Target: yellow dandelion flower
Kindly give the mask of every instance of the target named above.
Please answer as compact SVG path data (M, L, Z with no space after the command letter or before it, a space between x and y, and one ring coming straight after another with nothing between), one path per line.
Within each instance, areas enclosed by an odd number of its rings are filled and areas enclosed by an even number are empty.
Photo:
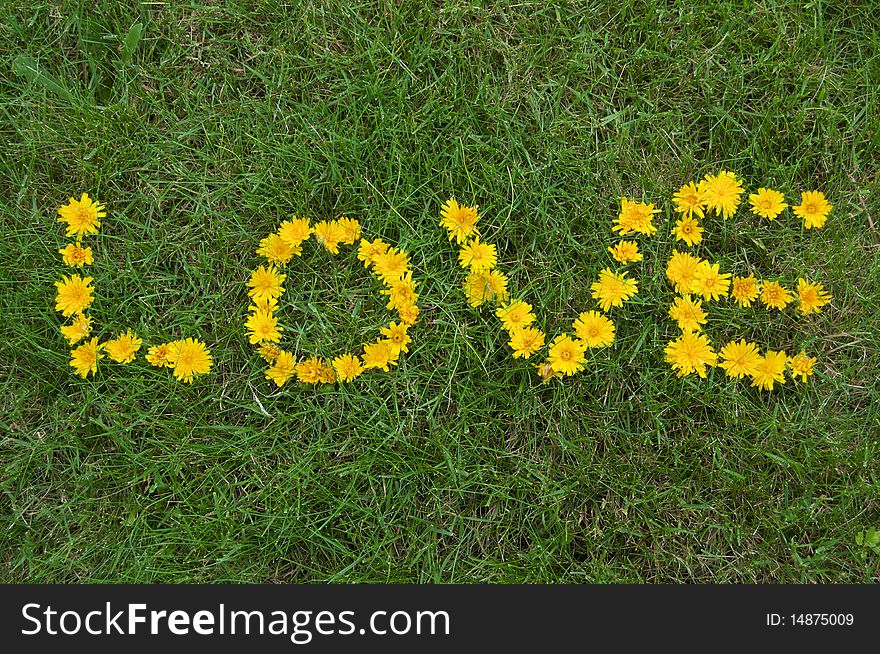
M621 206L620 212L617 219L615 219L612 229L617 232L622 236L632 232L642 233L650 236L656 233L657 229L653 224L653 215L661 211L654 208L654 204L637 203L629 200L624 196L620 198Z
M702 378L706 378L706 367L716 365L717 357L707 337L703 334L688 332L684 332L674 341L668 343L665 349L665 358L679 377L695 372Z
M395 351L393 345L387 340L383 339L364 345L364 353L361 358L365 369L377 368L387 372L391 365L395 365L399 355L399 351Z
M559 335L551 344L549 349L547 362L552 366L553 370L567 376L573 375L583 368L585 364L585 360L584 353L586 348L586 344L577 339L573 339L566 335Z
M380 291L380 294L388 295L387 309L395 309L399 311L413 306L418 298L415 288L419 283L413 280L411 271L407 271L404 275L391 282L388 288Z
M92 319L81 313L75 315L73 320L70 325L61 326L60 330L63 335L71 346L75 344L90 334L92 329L91 325Z
M392 321L388 327L384 327L380 331L382 335L386 336L386 340L390 343L393 349L398 353L402 352L407 353L409 352L407 345L411 342L411 338L407 333L409 325L402 322L398 324Z
M606 347L612 345L615 339L615 325L609 318L596 311L585 311L580 314L573 324L573 328L579 340L590 348Z
M738 342L732 341L723 347L719 353L721 360L718 365L725 370L728 377L737 379L746 376L752 376L757 370L758 364L762 358L755 343L748 342L745 338Z
M806 383L808 379L813 373L813 367L817 358L812 358L806 355L803 349L799 354L789 359L788 363L792 377L795 381L800 376L802 382Z
M692 292L692 287L697 268L704 261L686 252L679 252L675 249L666 267L666 276L675 287L677 292L683 294L688 294Z
M264 342L279 342L281 338L281 332L284 331L283 327L278 326L277 319L271 312L265 311L256 311L249 314L246 321L246 328L248 332L249 341L252 345Z
M699 184L699 188L703 195L705 206L723 216L725 220L730 218L736 211L739 205L743 191L742 183L733 172L721 170L717 175L707 174Z
M507 279L505 275L496 270L488 271L471 271L464 282L464 289L469 305L476 308L488 301L499 303L505 302L509 297L507 290Z
M282 352L281 348L277 345L271 342L264 342L257 349L258 353L267 363L271 363L275 362Z
M348 354L333 358L332 365L340 382L347 382L353 380L363 373L364 368L359 357Z
M448 230L450 240L455 239L459 245L473 236L480 235L476 225L480 218L477 205L471 207L459 204L454 198L450 198L441 208L441 219L439 224Z
M273 363L264 373L267 380L274 382L279 387L283 386L295 373L298 366L292 353L285 351L280 351L275 358Z
M535 321L536 317L532 312L533 308L532 305L521 300L513 300L498 307L495 312L497 317L500 319L505 330L512 331L531 325Z
M71 358L69 365L73 367L76 373L85 379L89 373L96 374L97 370L97 362L104 356L99 352L102 346L98 344L98 338L93 338L92 340L77 347L71 353Z
M459 260L461 267L468 268L472 271L482 271L489 270L495 267L497 260L497 253L495 244L480 243L478 235L477 237L463 245L459 254Z
M406 305L396 307L399 319L403 322L411 326L417 323L420 310L416 304L408 304Z
M297 378L301 383L312 384L320 383L324 375L324 362L318 357L310 357L295 365L295 373Z
M336 221L340 232L343 236L340 240L341 243L352 245L360 238L361 232L361 226L358 220L342 217Z
M755 369L750 375L752 378L752 386L765 390L772 391L775 383L785 384L784 374L788 361L788 357L784 351L768 351L765 356L759 358L755 365Z
M273 233L260 241L260 246L256 251L258 255L262 256L268 260L270 264L281 265L285 265L291 260L294 255L301 256L302 249L300 245L294 246L284 240L277 234Z
M635 241L623 240L611 247L607 247L612 256L615 260L624 264L643 260L643 254L639 252L638 245Z
M336 381L336 375L332 365L322 364L318 374L318 383L327 384L334 384Z
M675 235L676 239L684 241L688 246L692 246L702 241L702 237L703 229L697 219L690 217L684 217L677 221L675 227L671 233Z
M773 221L789 205L784 202L784 194L775 190L761 187L756 194L750 194L749 199L752 209L752 213L756 215Z
M171 343L165 343L155 346L149 347L145 358L150 364L156 367L174 367L169 361L169 359L171 348Z
M829 303L832 298L830 294L825 291L822 283L812 283L803 278L799 278L797 286L797 294L799 302L799 309L804 315L808 315L812 313L820 313L822 307Z
M545 335L541 330L530 327L523 327L509 331L510 339L509 344L513 351L513 358L529 358L545 345Z
M299 218L294 216L289 220L283 221L280 225L277 231L279 238L294 248L298 248L301 244L309 238L313 231L311 227L309 219Z
M759 292L757 279L752 274L747 277L743 277L737 276L733 277L730 295L736 302L741 307L745 308L751 306L752 302L757 299Z
M281 285L286 278L286 275L280 273L276 267L271 265L268 268L261 265L252 273L250 280L247 284L250 288L248 295L258 303L258 308L260 302L265 302L276 299L285 290Z
M78 275L74 274L69 277L62 274L62 280L53 282L57 289L56 304L56 311L61 312L64 317L69 317L77 313L81 313L90 306L94 299L92 294L94 289L90 285L94 278L90 277L82 278Z
M804 225L806 229L823 227L827 219L829 213L833 208L821 191L806 191L802 193L801 204L792 207L795 214L804 220Z
M675 204L674 210L679 213L683 214L682 218L691 218L695 215L700 218L704 217L703 207L704 201L703 193L692 181L684 185L673 195L673 200Z
M173 362L173 373L176 378L187 383L192 383L196 374L207 374L212 366L212 357L205 344L197 339L188 338L170 343L168 358L169 362Z
M384 254L388 251L390 246L379 238L371 242L361 238L357 258L363 262L365 267L368 267L374 263L376 257Z
M69 198L69 204L63 206L58 210L59 216L57 222L67 223L66 236L77 236L80 240L85 233L96 234L101 224L98 219L106 216L105 207L91 199L87 193L82 193L80 200L76 200L72 197Z
M375 256L373 260L374 268L374 274L380 278L384 282L389 285L395 282L408 272L409 256L402 250L394 248L389 248L385 253Z
M706 261L700 263L695 272L691 285L691 289L693 293L702 296L704 300L715 300L727 296L730 283L731 273L720 273L720 264L716 263L712 264Z
M792 300L792 296L783 286L776 282L762 281L760 288L760 298L762 303L769 308L773 308L781 310L785 308Z
M348 236L347 232L341 227L337 221L322 221L315 224L313 230L315 238L325 249L333 254L339 254L339 243L344 241Z
M638 285L636 280L627 278L625 272L618 274L613 272L606 267L600 273L598 281L591 284L592 297L597 300L603 311L609 311L611 307L620 307L633 296L637 294Z
M104 343L103 348L107 353L111 359L119 363L129 363L133 361L142 344L142 339L128 329L125 334L120 334L115 338Z
M248 310L250 312L260 312L273 313L277 310L278 304L277 298L271 297L264 297L259 300L255 300L253 304L249 305Z
M539 364L535 364L536 372L542 379L544 383L556 377L562 377L562 373L555 370L549 361L544 362Z
M83 248L80 243L68 243L64 248L57 250L62 256L63 263L68 266L82 267L85 265L92 265L94 261L93 255L91 247L87 247Z
M692 300L690 295L676 297L673 305L668 312L670 317L677 322L679 329L683 332L699 332L702 330L701 326L707 323L707 315L702 309L702 300Z

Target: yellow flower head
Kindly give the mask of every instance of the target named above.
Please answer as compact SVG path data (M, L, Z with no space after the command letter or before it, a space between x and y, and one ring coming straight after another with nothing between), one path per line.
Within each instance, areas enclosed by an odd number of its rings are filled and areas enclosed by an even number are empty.
M514 331L530 325L535 321L536 317L532 312L532 305L521 300L513 300L498 307L495 312L497 317L500 319L505 330L510 331Z
M274 313L278 306L278 300L273 297L264 297L260 300L255 300L253 304L249 305L248 310L250 312L259 312Z
M289 220L283 221L280 225L277 233L280 239L287 243L293 248L301 250L300 245L309 238L313 231L311 227L309 219L304 219L294 216Z
M389 283L389 287L380 291L381 294L388 295L387 309L406 310L413 306L418 298L415 288L419 283L413 280L411 271L407 271L404 275Z
M821 308L830 302L832 296L825 291L822 283L812 283L803 278L798 278L797 293L799 304L799 309L805 315L821 312Z
M94 375L97 371L97 362L104 356L99 352L102 346L98 345L98 339L94 337L91 341L77 347L71 353L71 360L69 363L74 369L77 374L85 379L90 371Z
M345 242L349 235L347 231L336 221L322 221L314 225L314 234L317 241L325 247L325 249L333 254L338 254L339 250L338 246L340 242Z
M752 208L752 213L770 220L774 220L789 205L784 202L784 194L775 190L761 187L758 191L758 194L749 194L749 202Z
M396 309L400 320L405 323L411 326L417 323L420 310L416 304L408 304L403 306L398 306Z
M73 320L70 325L60 327L61 332L71 346L75 344L90 334L92 327L91 328L92 319L80 313L75 315Z
M381 334L385 336L387 341L391 344L392 348L398 353L402 352L407 353L409 352L407 345L411 342L411 338L407 333L409 325L402 322L398 324L392 321L389 326L381 329Z
M585 311L579 315L577 319L573 322L573 327L579 340L585 344L589 348L609 347L615 341L615 325L609 318L595 311Z
M463 245L459 254L459 259L460 265L464 268L468 268L472 271L482 271L489 270L495 267L497 260L497 255L496 246L493 244L480 243L478 235L477 237Z
M377 368L387 372L391 366L396 364L399 354L399 350L395 351L393 344L389 341L383 339L364 345L364 353L362 357L363 365L365 369Z
M530 327L523 327L509 331L510 339L509 344L513 351L513 358L529 358L545 345L545 335L541 330Z
M282 239L276 232L261 240L260 247L256 250L257 254L266 258L270 264L280 265L285 265L291 260L294 255L300 256L303 249L299 245L293 246L288 242Z
M602 310L607 312L612 307L620 307L633 296L637 294L638 285L636 280L627 278L625 272L618 274L613 272L606 267L600 273L598 281L591 284L592 297L598 301Z
M257 348L258 354L268 363L274 363L283 351L275 344L271 342L264 342Z
M270 311L258 311L249 313L246 322L246 327L248 331L249 343L254 344L265 342L279 342L283 328L278 326L277 319Z
M378 255L373 258L374 270L375 275L388 285L392 284L407 273L409 260L407 253L402 250L394 248L389 248L386 252Z
M795 214L804 220L804 225L806 229L823 227L827 219L829 213L833 207L827 200L821 191L806 191L802 193L801 205L797 205L792 208Z
M706 378L706 367L716 365L717 357L706 335L690 332L684 332L674 341L668 343L665 349L665 358L679 377L695 372L702 378Z
M336 381L336 374L332 365L322 363L321 367L318 374L318 383L327 384L334 384Z
M169 358L171 347L171 343L164 343L159 345L150 347L145 357L150 364L156 367L174 367L169 363Z
M63 248L58 250L62 257L63 263L68 266L82 267L85 265L92 265L94 261L93 255L91 247L87 247L83 248L80 243L69 243Z
M692 287L697 268L704 261L686 252L679 252L675 249L666 267L666 276L675 287L677 292L683 294L693 293Z
M314 384L320 383L324 377L324 363L319 357L310 357L305 360L295 365L295 373L298 379L301 383Z
M471 271L464 282L464 289L469 305L476 308L488 301L499 303L505 302L509 297L507 290L507 277L502 273L496 270L488 271Z
M716 263L712 264L707 261L703 261L697 267L691 285L691 289L693 293L700 295L706 300L716 300L720 297L727 297L731 274L727 273L723 274L720 273L720 264Z
M812 358L806 355L805 351L802 350L799 354L789 359L788 363L792 377L795 381L800 376L802 382L806 384L808 377L813 375L813 367L817 358Z
M639 252L638 245L635 241L623 240L613 246L607 248L615 260L624 264L643 260L643 254Z
M56 311L60 311L64 317L69 317L77 313L81 313L90 306L94 299L92 294L94 289L90 285L93 280L92 276L83 278L78 275L74 274L69 277L62 275L62 280L53 282L57 289L56 304Z
M119 363L129 363L133 361L142 344L142 339L128 329L125 334L120 334L115 338L104 343L103 348L107 353L111 359Z
M738 342L732 341L725 345L719 353L722 360L718 365L726 371L728 377L739 378L746 376L752 376L757 371L758 365L762 358L755 344L742 339Z
M702 238L703 229L697 219L692 217L684 217L677 221L676 225L672 232L675 236L677 240L683 240L689 247L701 242Z
M679 213L683 214L682 218L693 218L695 214L700 218L704 217L703 207L704 201L703 192L696 186L694 182L690 182L684 185L674 194L673 198L675 205L674 210Z
M562 376L562 373L554 370L552 364L548 361L539 364L535 364L536 372L542 379L545 384L551 379Z
M765 356L759 358L755 365L754 372L751 373L753 387L758 387L763 390L772 391L775 381L781 384L785 383L784 373L788 361L788 357L784 351L768 351Z
M705 206L709 209L714 210L716 214L721 214L725 220L731 217L736 211L739 205L743 191L742 183L733 172L722 170L716 175L707 174L699 184L699 188L703 195Z
M279 387L283 386L295 373L297 366L293 354L286 351L280 351L275 358L273 363L264 373L267 380L273 381Z
M188 338L169 343L168 361L173 363L173 373L176 378L187 383L192 383L196 374L206 374L212 366L212 359L210 352L202 342L197 339Z
M732 281L732 285L730 295L741 308L749 307L758 296L758 283L753 274L746 277L735 276Z
M654 204L637 203L629 200L624 196L620 198L621 204L621 208L618 217L614 222L613 230L623 236L631 232L636 232L645 234L650 236L657 232L657 228L653 224L653 215L661 211L654 208Z
M455 239L459 245L473 236L480 235L476 225L480 217L477 206L469 207L458 203L454 198L450 198L441 208L441 219L439 224L448 230L450 240Z
M676 321L679 328L682 332L701 332L701 325L707 324L707 315L702 309L702 300L692 300L690 295L676 297L673 305L669 311L669 316Z
M268 268L261 265L252 274L250 280L247 285L250 287L248 294L257 303L270 301L278 298L281 293L285 290L281 285L287 276L280 273L276 267L271 265Z
M760 291L760 298L763 304L769 308L773 308L781 310L785 308L792 300L792 296L783 286L776 282L762 281Z
M351 381L363 373L364 368L359 357L350 354L346 354L335 358L332 362L332 365L337 377L340 382L346 382Z
M568 335L559 335L550 345L548 356L548 362L552 366L553 370L567 376L573 375L584 367L585 361L584 353L586 348L585 344L579 340L570 338Z
M358 220L344 217L340 217L336 222L337 222L340 232L343 236L341 242L348 245L352 245L360 238L361 232L361 226Z
M69 204L62 206L58 212L60 216L57 221L67 223L66 236L77 236L80 240L85 233L96 234L101 224L98 218L106 217L105 207L89 198L88 193L83 193L80 200L76 200L72 197L69 198Z
M379 238L371 242L364 239L360 240L358 255L358 259L363 262L365 267L368 267L374 263L376 257L385 254L388 250L390 246Z

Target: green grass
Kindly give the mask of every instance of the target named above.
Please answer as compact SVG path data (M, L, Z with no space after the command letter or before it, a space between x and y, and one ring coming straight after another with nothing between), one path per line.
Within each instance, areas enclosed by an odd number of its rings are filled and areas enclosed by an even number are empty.
M0 580L39 582L867 582L880 576L880 558L855 541L860 531L880 525L880 352L877 345L880 298L880 22L871 2L609 2L603 3L347 2L175 4L3 2L0 26L0 197L3 233L0 243ZM243 334L247 279L259 239L292 213L328 220L344 213L411 253L424 311L409 352L397 370L329 389L270 385ZM673 296L662 272L670 250L671 194L683 183L723 167L737 171L749 190L772 185L797 204L801 189L821 188L836 206L824 230L803 231L791 214L770 225L741 212L729 223L710 217L701 252L735 273L750 271L792 284L802 274L823 282L835 296L831 308L811 318L711 304L709 333L716 345L746 335L765 348L806 349L820 359L813 380L765 394L712 370L708 379L676 379L663 361L663 346L676 332L664 314ZM497 243L513 289L537 306L542 327L557 334L592 303L588 286L608 260L611 221L622 193L660 205L658 236L642 240L646 260L631 269L640 281L639 297L614 314L619 340L574 379L542 385L528 364L513 360L493 316L465 306L455 249L437 224L439 205L449 195L480 204L485 237ZM190 335L209 343L217 363L210 377L188 387L145 365L103 365L95 380L74 377L53 304L63 236L56 208L84 190L107 204L109 215L95 240L97 298L92 311L103 338L130 326L151 343ZM372 282L349 252L335 263L310 245L289 272L286 341L325 355L374 337L386 315Z

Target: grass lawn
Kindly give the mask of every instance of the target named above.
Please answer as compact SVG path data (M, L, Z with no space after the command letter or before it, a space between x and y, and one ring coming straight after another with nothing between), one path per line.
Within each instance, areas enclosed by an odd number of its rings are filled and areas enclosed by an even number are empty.
M201 3L11 2L0 8L0 213L0 580L42 582L870 582L880 576L880 556L856 541L863 530L880 526L880 236L880 18L872 1L548 2L211 2ZM411 254L423 312L400 368L335 387L273 386L244 334L246 286L259 240L292 214L328 220L344 214ZM770 185L797 205L802 190L821 189L835 206L823 230L804 230L790 211L773 223L749 215L747 199L733 220L707 217L705 241L693 250L730 272L795 282L801 275L823 283L835 298L818 317L710 302L707 332L717 349L734 337L819 358L811 381L762 392L712 369L707 378L675 378L662 349L679 332L665 314L675 295L663 273L674 242L672 195L682 184L721 169L735 170L749 192ZM585 373L543 385L528 361L514 360L493 314L466 306L456 248L438 225L439 207L449 196L480 205L482 233L496 245L513 293L531 302L549 336L567 330L580 311L596 308L588 287L606 265L621 194L658 204L658 235L639 239L645 258L627 269L639 280L639 296L612 314L619 333L612 349L593 351ZM64 271L57 250L67 242L56 209L84 190L108 206L100 235L87 239L96 253L94 317L102 340L131 327L149 344L186 336L204 339L216 359L211 375L189 386L146 364L108 364L86 382L73 374L51 283ZM286 344L327 356L376 337L388 314L351 249L335 260L308 243L289 269L283 316Z

